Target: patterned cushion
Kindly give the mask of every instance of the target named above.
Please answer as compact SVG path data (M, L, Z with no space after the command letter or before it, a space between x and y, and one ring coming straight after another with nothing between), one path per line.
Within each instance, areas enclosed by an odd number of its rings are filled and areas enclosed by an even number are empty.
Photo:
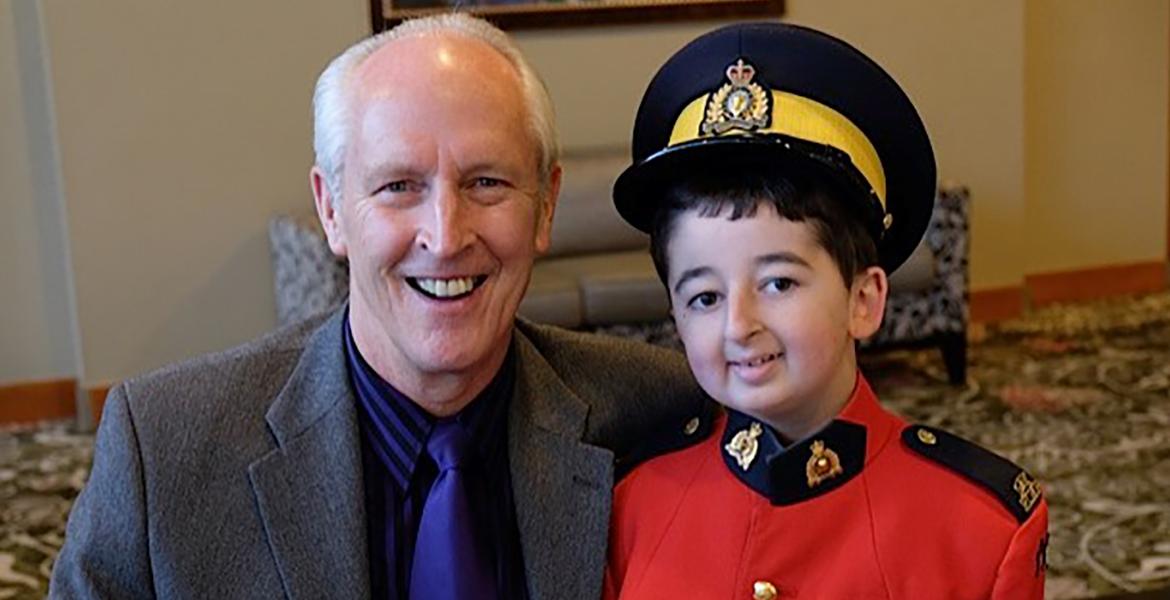
M348 262L333 255L324 239L324 235L315 216L296 217L280 214L270 220L268 229L275 284L275 295L278 323L285 325L334 308L343 302L348 295Z
M945 333L965 333L968 316L968 219L969 191L963 186L944 185L939 192L925 240L935 258L935 277L932 283L923 289L892 292L888 300L882 329L862 345L872 345L930 339Z

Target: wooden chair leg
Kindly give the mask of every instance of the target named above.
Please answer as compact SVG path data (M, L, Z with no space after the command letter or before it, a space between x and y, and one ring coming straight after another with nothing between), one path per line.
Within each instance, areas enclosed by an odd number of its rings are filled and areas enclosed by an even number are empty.
M966 331L941 334L939 341L939 347L947 370L949 382L954 385L965 385L966 381L967 356L967 346Z

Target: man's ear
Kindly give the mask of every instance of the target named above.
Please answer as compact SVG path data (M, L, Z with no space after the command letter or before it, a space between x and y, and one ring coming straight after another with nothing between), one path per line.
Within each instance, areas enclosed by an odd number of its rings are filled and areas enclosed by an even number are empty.
M549 176L549 180L543 197L539 199L540 205L538 206L535 242L535 248L538 256L545 254L551 246L551 237L553 220L562 178L562 169L559 163L553 165Z
M341 214L336 209L333 198L324 174L318 166L314 165L310 172L310 182L315 204L316 211L331 250L338 257L347 257L347 245L343 229L339 220Z
M882 268L872 265L856 276L850 289L850 299L849 303L850 313L849 333L854 339L861 340L869 337L876 333L881 326L888 292L888 280L885 272Z

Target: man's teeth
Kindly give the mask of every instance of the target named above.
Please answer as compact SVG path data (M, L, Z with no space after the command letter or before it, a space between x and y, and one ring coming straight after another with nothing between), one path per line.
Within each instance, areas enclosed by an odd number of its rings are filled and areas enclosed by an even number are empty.
M475 284L474 278L470 277L462 277L464 278L442 279L420 278L416 280L419 287L427 293L437 297L452 297L464 294L472 290Z

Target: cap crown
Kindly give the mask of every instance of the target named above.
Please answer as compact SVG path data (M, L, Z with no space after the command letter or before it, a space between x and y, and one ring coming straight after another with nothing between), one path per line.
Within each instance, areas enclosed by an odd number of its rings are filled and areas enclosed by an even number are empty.
M780 23L749 23L720 28L695 39L670 57L650 82L637 112L632 143L633 163L615 184L615 202L624 219L644 231L648 230L665 184L682 174L745 158L772 160L777 168L825 167L830 176L846 181L858 190L856 203L876 203L869 211L883 267L892 270L906 259L920 240L929 221L936 185L934 156L925 128L910 100L893 79L871 59L843 41L812 29Z

